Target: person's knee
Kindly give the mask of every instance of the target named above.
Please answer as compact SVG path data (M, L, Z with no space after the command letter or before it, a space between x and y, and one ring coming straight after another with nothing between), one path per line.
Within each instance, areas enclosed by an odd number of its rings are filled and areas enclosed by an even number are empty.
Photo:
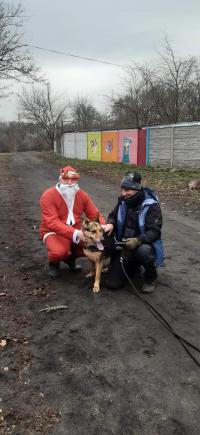
M68 249L62 247L58 248L59 247L55 248L48 249L48 255L49 261L57 262L60 261L65 260L69 257L71 253Z
M137 260L142 264L150 263L155 260L155 256L153 248L150 244L141 244L137 249Z

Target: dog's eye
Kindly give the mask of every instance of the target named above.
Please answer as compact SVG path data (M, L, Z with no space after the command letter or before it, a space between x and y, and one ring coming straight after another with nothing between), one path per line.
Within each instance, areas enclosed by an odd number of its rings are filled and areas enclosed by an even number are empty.
M91 230L92 233L96 233L96 230Z

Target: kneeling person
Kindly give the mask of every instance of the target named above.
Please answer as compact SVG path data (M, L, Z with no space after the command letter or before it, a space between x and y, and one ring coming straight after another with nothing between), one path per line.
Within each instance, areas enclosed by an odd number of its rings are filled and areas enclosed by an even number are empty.
M162 242L161 238L162 216L158 198L153 190L146 187L142 187L140 174L136 172L132 173L128 173L122 180L121 185L121 194L115 207L108 217L107 223L104 227L104 231L110 234L114 233L117 241L125 241L125 252L130 254L125 256L125 266L127 266L127 270L133 270L142 265L144 268L144 284L142 290L145 293L150 293L154 291L157 278L157 267L161 265L164 259ZM111 260L106 282L107 287L113 289L121 287L125 279L120 263L121 252L117 251L111 253Z
M41 216L40 235L48 251L49 269L49 274L52 278L56 278L59 274L59 262L62 261L66 262L71 270L79 270L80 266L75 264L75 258L84 256L83 249L83 244L86 240L81 228L82 224L81 221L83 214L89 219L94 220L98 215L101 224L105 223L104 219L90 197L86 192L79 188L78 181L80 176L75 168L68 166L61 169L58 183L54 186L44 192L40 198Z

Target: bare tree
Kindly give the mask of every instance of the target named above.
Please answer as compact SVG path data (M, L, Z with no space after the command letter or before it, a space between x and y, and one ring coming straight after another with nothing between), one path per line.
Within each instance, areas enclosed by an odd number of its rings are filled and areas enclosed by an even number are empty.
M38 70L35 66L27 46L23 41L22 24L23 26L23 10L20 2L15 6L14 4L1 0L0 1L0 81L11 80L19 81L28 80L39 80ZM1 95L6 96L5 92L3 92L5 84L1 90Z
M62 131L62 121L65 116L65 112L67 107L66 98L64 103L63 101L64 97L60 95L58 96L53 96L50 87L48 83L45 88L37 87L32 87L31 91L23 90L22 96L19 96L19 103L21 111L23 118L29 121L34 123L36 127L37 134L49 145L50 149L53 149L56 134L60 134Z
M199 60L196 59L194 69L194 76L192 81L190 82L185 90L184 95L185 108L185 112L188 121L199 121L200 119L200 64Z
M77 130L90 130L90 129L98 127L99 125L100 114L92 104L90 100L87 97L79 96L71 103L71 111L74 125Z
M114 93L108 100L111 107L111 114L113 118L113 126L115 127L119 126L121 128L137 128L143 125L148 125L150 116L151 116L153 109L153 105L150 93L151 91L149 84L149 80L147 78L143 73L138 66L135 65L134 67L130 67L127 71L124 81L124 85L125 89L124 96L123 94L115 96Z
M145 65L135 65L129 69L124 80L125 88L124 94L110 98L111 104L111 112L115 122L121 127L127 127L136 128L144 125L148 125L164 123L175 123L188 120L194 120L198 118L200 114L200 73L199 64L193 56L186 59L177 56L173 48L165 36L163 49L159 55L157 62Z
M165 35L163 46L163 51L159 55L159 63L155 75L157 83L159 83L164 91L165 99L165 110L168 117L169 122L172 122L176 123L181 120L184 115L184 101L185 91L188 87L193 79L193 74L196 61L194 57L190 57L186 59L177 56L174 49L170 43L167 37Z

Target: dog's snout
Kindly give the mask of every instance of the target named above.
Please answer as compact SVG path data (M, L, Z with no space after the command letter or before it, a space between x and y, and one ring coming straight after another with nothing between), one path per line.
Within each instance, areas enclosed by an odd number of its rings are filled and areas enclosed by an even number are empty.
M100 241L103 240L104 240L104 235L102 230L100 233Z
M102 242L100 241L104 240L103 234L102 236L101 236L97 239L96 240L97 243Z

